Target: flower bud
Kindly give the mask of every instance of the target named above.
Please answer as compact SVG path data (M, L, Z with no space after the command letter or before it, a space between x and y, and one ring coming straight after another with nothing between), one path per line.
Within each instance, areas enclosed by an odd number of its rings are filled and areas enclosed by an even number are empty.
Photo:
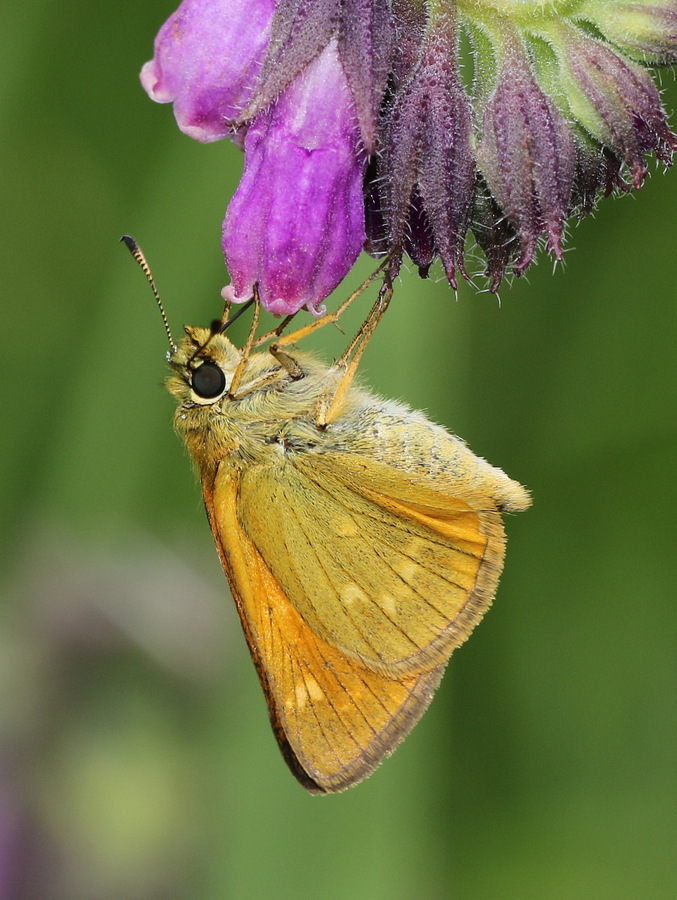
M622 58L608 46L561 23L556 29L559 39L555 46L561 66L561 78L571 113L593 139L611 150L630 170L634 187L639 189L647 172L646 154L653 150L662 162L669 165L677 143L669 128L657 91L648 73L629 60Z
M561 239L568 212L574 173L575 151L573 136L563 116L538 83L531 68L523 43L506 29L502 32L497 78L482 119L482 136L476 152L479 166L493 195L519 236L521 247L515 269L519 275L532 261L540 234L547 234L548 246L558 260L562 258Z
M455 270L462 258L475 179L475 165L472 153L470 103L459 79L456 16L443 11L431 20L422 41L417 63L398 95L384 128L384 148L378 177L383 178L382 201L389 230L389 242L397 260L405 247L413 248L410 254L425 273L435 255L440 255L449 281L455 286ZM428 260L422 264L416 259L423 245L427 248L422 258Z

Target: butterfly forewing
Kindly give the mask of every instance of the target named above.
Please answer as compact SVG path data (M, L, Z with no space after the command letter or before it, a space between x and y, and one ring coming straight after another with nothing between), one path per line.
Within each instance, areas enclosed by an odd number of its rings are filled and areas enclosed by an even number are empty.
M436 666L419 674L394 680L357 664L314 633L291 603L250 539L241 528L237 506L239 472L223 464L217 474L213 490L204 492L207 509L224 567L231 583L242 622L266 694L274 730L288 763L309 790L338 791L367 776L412 728L427 707L442 676L444 666Z

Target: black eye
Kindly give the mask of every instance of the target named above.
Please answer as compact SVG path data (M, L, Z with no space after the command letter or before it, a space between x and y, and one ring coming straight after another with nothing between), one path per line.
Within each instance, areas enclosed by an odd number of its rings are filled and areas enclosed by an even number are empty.
M204 399L209 399L216 398L224 392L226 385L226 377L222 370L215 363L205 362L192 372L191 385L194 392L200 397Z

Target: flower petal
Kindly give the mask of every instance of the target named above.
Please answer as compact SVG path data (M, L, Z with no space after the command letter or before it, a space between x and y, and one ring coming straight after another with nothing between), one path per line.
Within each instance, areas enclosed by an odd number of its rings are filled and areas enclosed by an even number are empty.
M183 132L202 142L214 141L229 134L231 127L249 101L255 88L268 42L275 5L274 0L185 0L165 23L156 37L154 58L141 69L141 83L151 98L160 103L173 102L176 121Z
M359 133L353 100L339 59L336 41L332 41L319 57L288 87L276 105L258 115L250 127L245 142L245 169L241 183L227 211L224 223L223 246L232 282L224 295L237 301L249 298L256 283L264 307L275 314L289 315L304 307L316 314L323 312L322 302L347 274L360 252L365 239L363 184L366 156L358 154Z

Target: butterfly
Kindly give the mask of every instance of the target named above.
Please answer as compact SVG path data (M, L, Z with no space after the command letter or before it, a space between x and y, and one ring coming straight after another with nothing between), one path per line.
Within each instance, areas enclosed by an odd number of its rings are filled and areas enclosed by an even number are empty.
M412 729L430 703L453 650L465 641L493 600L504 562L505 542L502 513L524 510L531 504L526 489L471 452L464 442L418 412L360 388L351 377L357 364L328 366L292 346L297 336L315 328L316 323L264 351L252 352L254 325L245 349L237 349L221 330L189 327L177 346L170 340L168 389L178 403L173 423L196 465L212 533L268 705L273 730L287 765L310 793L338 792L366 778ZM368 340L378 315L362 335Z

